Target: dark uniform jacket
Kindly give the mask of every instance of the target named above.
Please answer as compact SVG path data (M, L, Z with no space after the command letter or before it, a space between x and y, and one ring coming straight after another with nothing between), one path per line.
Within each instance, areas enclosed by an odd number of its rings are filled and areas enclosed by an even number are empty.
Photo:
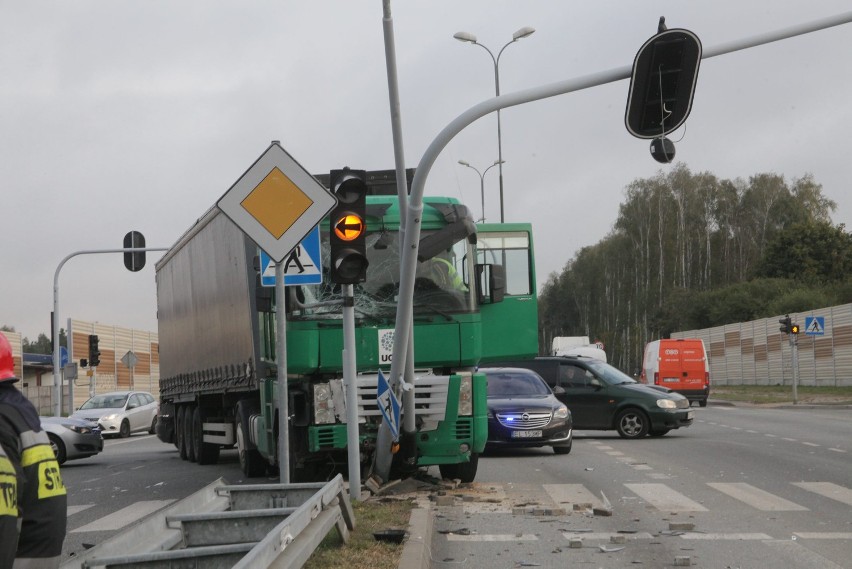
M39 417L34 407L15 386L0 383L0 439L4 453L16 472L17 480L16 486L19 530L15 560L12 566L16 569L37 569L58 567L66 530L67 506L66 491L60 475L59 467L45 432L41 430ZM0 569L6 569L7 565L3 564L8 537L2 531L4 518L0 516Z

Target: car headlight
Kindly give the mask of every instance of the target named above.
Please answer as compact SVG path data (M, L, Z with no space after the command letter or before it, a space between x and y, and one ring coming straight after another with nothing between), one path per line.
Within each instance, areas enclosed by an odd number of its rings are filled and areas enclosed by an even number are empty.
M63 427L70 430L80 434L88 434L92 432L92 427L87 426L83 426L76 424L61 423Z
M676 409L677 405L675 401L670 399L659 399L655 402L659 408L668 409Z
M116 420L120 417L119 414L114 413L105 416L100 420L107 421L112 421Z
M562 405L554 411L554 418L561 419L567 418L569 415L569 411L566 405Z

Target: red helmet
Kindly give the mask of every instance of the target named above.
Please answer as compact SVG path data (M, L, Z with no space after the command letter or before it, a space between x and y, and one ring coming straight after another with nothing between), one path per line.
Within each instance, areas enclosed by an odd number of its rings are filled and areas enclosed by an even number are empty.
M8 340L4 334L0 332L0 383L9 381L10 382L18 381L14 371L14 365L11 346Z

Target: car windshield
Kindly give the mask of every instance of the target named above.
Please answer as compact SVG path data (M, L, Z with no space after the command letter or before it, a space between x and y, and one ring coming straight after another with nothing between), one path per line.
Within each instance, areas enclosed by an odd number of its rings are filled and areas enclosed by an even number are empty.
M616 368L603 362L597 361L588 361L587 364L594 372L597 376L610 385L634 384L636 381Z
M124 408L128 395L124 394L103 394L91 398L79 408L83 410L88 409L119 408Z
M487 373L487 396L490 398L504 398L545 396L549 394L550 390L544 381L540 378L534 375L514 372L494 372L488 371Z

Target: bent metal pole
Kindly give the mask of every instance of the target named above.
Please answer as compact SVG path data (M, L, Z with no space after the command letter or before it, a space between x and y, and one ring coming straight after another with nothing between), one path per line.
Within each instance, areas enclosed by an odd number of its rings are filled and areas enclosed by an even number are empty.
M429 146L417 166L409 198L409 205L404 244L401 254L402 271L399 295L400 299L395 328L397 335L406 334L405 338L395 337L392 359L392 376L396 375L406 356L405 351L412 318L409 310L403 310L403 302L411 303L413 284L421 229L420 220L423 207L423 197L426 179L437 158L447 144L462 130L476 120L492 112L505 108L593 87L629 78L632 72L632 65L620 67L492 98L473 106L448 124L437 136ZM801 35L852 22L852 11L842 14L730 42L704 51L702 55L704 59Z
M167 251L169 248L121 248L119 249L87 250L74 252L65 257L58 265L54 275L53 292L53 312L54 316L52 324L53 352L53 362L54 382L53 386L52 397L54 416L61 417L61 382L59 328L59 274L62 268L67 261L76 256L86 254L117 253L133 253L153 251Z

